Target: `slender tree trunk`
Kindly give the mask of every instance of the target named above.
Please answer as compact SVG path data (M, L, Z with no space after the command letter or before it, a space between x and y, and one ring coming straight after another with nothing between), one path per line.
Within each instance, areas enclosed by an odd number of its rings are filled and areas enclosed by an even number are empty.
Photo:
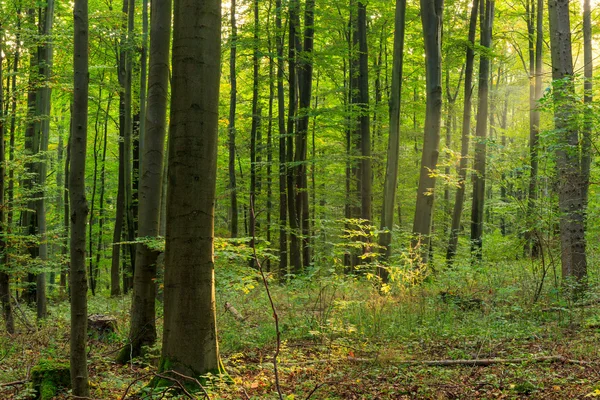
M6 173L5 150L5 140L4 136L5 132L4 125L5 118L4 109L3 67L4 30L1 21L0 23L0 253L3 260L2 270L0 270L0 300L6 331L11 334L14 333L14 322L11 301L10 276L8 272L7 265L8 256L6 242L4 238L4 234L6 230L5 205L5 177ZM0 4L0 13L2 13L2 7Z
M480 56L478 98L477 118L476 125L476 139L474 165L473 186L473 196L471 214L471 249L477 259L481 261L482 255L484 212L485 193L487 132L488 127L490 62L489 56L483 53ZM482 0L480 7L480 20L481 26L480 30L481 36L480 45L484 48L491 48L491 41L494 11L494 0Z
M169 78L169 51L171 24L171 0L153 0L152 5L150 44L150 64L148 100L144 151L142 158L142 174L140 178L139 235L144 238L155 238L159 233L159 227L166 121L167 102ZM156 313L155 309L156 287L156 263L159 252L144 243L138 243L135 269L129 344L120 352L119 361L125 362L142 354L143 346L153 345L156 340Z
M126 239L131 243L127 247L129 254L128 271L124 272L126 277L123 288L124 294L133 288L133 280L135 261L135 248L132 242L135 240L134 209L133 202L134 198L133 193L133 147L133 127L132 100L133 90L132 85L133 55L131 50L125 50L124 88L125 92L124 117L124 159L123 163L124 191ZM130 47L133 40L135 7L135 0L123 0L128 2L127 11L128 22L127 25L127 46Z
M389 98L389 130L386 169L384 185L383 202L379 239L379 244L382 248L382 254L385 261L389 260L391 253L392 230L394 223L394 205L396 201L399 159L401 95L402 91L403 59L405 28L406 0L396 0L395 19L394 48L392 66L392 80ZM379 267L378 273L384 283L389 280L389 274L386 268Z
M286 155L287 157L286 144L285 106L283 81L284 79L283 54L284 33L282 25L282 7L281 0L276 0L275 4L276 10L276 40L277 62L277 99L278 111L279 159L279 256L280 260L279 265L279 269L280 277L283 278L287 274L288 262L287 217L287 202Z
M63 206L63 215L64 233L63 248L62 253L65 258L70 251L70 193L69 189L70 175L71 143L73 128L73 106L71 103L70 110L69 134L67 140L64 170L64 185L62 194L64 199ZM60 282L60 286L64 292L66 292L67 282L67 276L69 272L69 266L63 266L61 270Z
M252 118L250 136L250 175L249 204L254 210L250 212L249 235L251 238L250 245L252 248L255 244L254 239L256 235L256 215L255 206L257 187L257 153L260 118L260 112L258 103L259 89L259 4L258 0L253 0L253 14L254 18L253 35L253 51L252 62L253 66L252 95ZM254 259L250 257L250 266L255 267Z
M124 190L123 157L124 148L123 141L119 140L118 146L119 158L119 168L118 179L114 229L113 233L112 246L111 279L111 296L115 297L121 295L120 282L120 261L121 245L120 245L123 228L124 212ZM123 102L122 101L123 97L120 93L120 109L122 109Z
M39 150L42 156L36 167L38 177L39 191L36 203L37 225L39 237L39 256L43 265L47 264L48 256L46 212L45 189L47 170L47 157L50 127L51 96L52 92L50 85L50 81L53 58L53 51L51 35L54 16L54 0L48 0L44 12L44 20L39 22L43 24L43 30L44 44L39 48L41 62L39 72L45 84L39 90L40 114L41 118L40 127L40 139ZM42 272L37 275L36 280L36 297L37 315L38 319L43 319L47 316L46 305L46 273Z
M236 149L236 127L235 123L237 100L237 76L236 65L237 43L236 0L231 0L231 17L230 56L230 83L231 87L230 94L229 123L228 129L229 135L228 141L229 159L228 167L229 175L230 207L230 235L233 239L238 236L238 208L237 195L235 167Z
M106 180L106 159L108 139L108 123L110 115L110 111L113 95L109 95L104 121L104 131L103 144L102 157L101 161L102 163L100 174L100 194L99 205L98 228L98 233L96 255L96 264L94 280L97 281L100 269L99 269L101 258L101 253L103 249L103 242L105 213L104 204Z
M88 241L89 263L88 275L89 281L89 286L93 296L95 296L96 290L96 274L95 269L99 268L98 263L94 269L94 260L93 245L94 241L93 232L95 208L95 200L97 188L99 148L100 142L100 113L102 109L102 90L104 78L104 74L102 74L98 91L98 104L95 116L94 127L93 156L94 170L93 168L92 191L90 205L88 228Z
M298 35L299 23L299 0L290 0L289 5L289 46L288 61L289 71L288 75L289 83L289 94L288 117L286 151L286 161L291 162L294 158L294 142L297 132L295 128L295 123L297 115L298 101L297 55L301 52ZM295 200L297 191L295 180L295 168L290 164L286 165L287 177L287 200L290 234L290 256L291 272L298 275L302 270L302 260L301 245L299 235L300 222L298 220L298 214L296 210L296 204Z
M361 208L360 217L364 220L366 224L370 224L372 219L372 171L371 148L371 140L369 106L369 88L368 65L367 30L367 23L366 2L358 0L357 27L357 33L359 56L358 96L360 114L359 118L360 134L359 138L361 159L359 171L360 199Z
M551 41L552 75L554 82L553 96L555 105L554 118L555 129L558 133L556 147L557 188L559 201L562 275L564 279L573 279L578 283L583 284L587 274L587 265L584 216L584 189L585 183L580 166L579 147L579 140L576 120L573 74L570 25L569 0L549 0L548 9L550 23Z
M85 191L85 169L87 134L89 73L88 68L88 5L87 0L75 0L74 7L74 82L73 127L71 145L71 170L69 176L69 189L71 208L71 228L70 251L71 266L70 279L71 310L70 347L70 368L72 391L73 396L89 398L89 392L87 362L87 284L85 262L86 231L85 227L88 209Z
M167 196L167 225L165 258L164 333L160 371L173 370L186 375L196 377L210 372L217 375L220 363L217 339L214 276L213 246L214 230L214 208L216 184L219 88L220 80L221 1L217 0L207 0L200 2L193 0L176 0L174 8L172 95L169 140L169 184Z
M584 0L583 7L583 29L584 51L584 120L582 132L583 140L582 139L581 165L583 184L582 193L585 217L587 219L588 196L590 183L590 173L592 157L592 135L594 123L593 98L593 62L592 39L592 34L591 11L590 0Z
M530 85L530 136L529 140L530 154L530 177L528 193L527 216L528 223L532 225L526 234L527 244L527 253L536 258L540 251L540 245L538 242L535 225L536 218L535 213L535 208L538 195L538 164L539 144L540 122L540 112L538 108L538 103L542 96L542 50L544 45L543 40L543 0L531 0L530 12L530 16L528 20L529 29ZM534 5L533 1L537 1L537 10ZM534 44L534 34L535 36L535 47Z
M307 168L308 131L310 112L310 106L312 95L313 67L312 55L314 44L314 10L315 4L314 0L307 0L305 5L304 32L304 39L303 50L299 57L297 64L298 68L299 112L295 145L296 181L297 192L296 197L296 216L302 236L301 247L303 268L307 268L310 263L310 225Z
M272 36L271 31L272 22L271 18L273 1L269 0L269 4L267 13L268 17L266 32L267 36L267 42L269 58L269 92L268 115L267 140L266 146L267 154L267 211L266 222L267 226L266 241L271 244L272 238L272 232L271 228L272 220L273 196L272 190L273 146L273 111L275 96L275 64L273 54ZM266 264L266 268L269 273L272 269L271 260L267 258Z
M426 67L426 80L427 92L423 150L422 155L417 200L413 225L413 238L411 246L414 250L418 258L418 262L427 264L434 203L436 178L432 172L436 171L439 151L442 103L442 76L441 37L443 5L443 0L421 0L421 16L425 41Z
M464 202L469 149L471 118L472 93L473 89L472 84L474 64L474 46L477 23L477 19L479 4L479 0L473 0L471 11L469 27L468 42L466 53L465 81L464 92L463 115L461 137L461 155L459 164L458 179L458 186L456 191L449 240L446 257L447 266L451 266L454 257L456 253Z

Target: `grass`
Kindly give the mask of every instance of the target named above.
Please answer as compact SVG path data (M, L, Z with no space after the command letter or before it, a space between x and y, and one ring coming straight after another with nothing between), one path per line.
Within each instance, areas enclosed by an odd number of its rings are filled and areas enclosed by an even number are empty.
M600 394L600 351L597 344L600 339L600 308L596 305L577 307L560 299L560 290L548 280L538 301L532 302L538 283L530 262L515 261L508 263L491 262L482 266L457 265L451 270L439 269L435 278L424 278L419 285L407 284L401 269L394 272L398 280L390 286L387 294L381 295L377 284L371 276L348 277L323 270L313 270L309 279L297 278L286 285L270 284L279 314L283 341L279 362L282 390L286 399L454 399L486 399L507 398L568 399ZM217 270L217 313L221 352L226 369L233 379L233 384L215 382L207 388L213 399L261 399L278 398L274 385L272 361L275 333L268 300L253 272L238 264ZM128 391L128 398L161 398L161 393L149 393L144 387L156 371L161 337L147 357L122 366L113 362L128 333L130 298L109 299L103 293L89 299L89 312L113 315L118 318L120 331L107 341L89 340L90 379L93 399L119 399ZM56 300L50 303L51 317L34 333L25 333L23 324L18 319L20 334L0 336L0 384L24 380L39 360L68 360L68 303ZM479 367L467 366L446 367L403 364L408 360L446 360L496 358L531 358L544 355L558 355L590 363L584 364L530 362ZM32 395L28 384L0 385L0 398L25 399ZM222 306L228 301L245 319L240 322ZM589 300L593 300L598 287L591 272ZM22 306L29 320L34 321L34 311ZM162 324L160 304L158 326Z

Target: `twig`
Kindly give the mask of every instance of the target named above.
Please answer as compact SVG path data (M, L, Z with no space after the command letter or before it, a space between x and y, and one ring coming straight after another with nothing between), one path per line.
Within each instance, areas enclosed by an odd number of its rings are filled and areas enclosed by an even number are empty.
M276 388L280 400L283 400L283 397L280 385L277 361L281 346L281 333L279 327L279 321L277 311L272 297L270 291L269 285L262 266L257 256L256 247L255 226L253 226L252 229L253 236L252 237L252 241L253 257L261 276L270 304L273 315L276 333L276 348L273 357L273 364ZM252 225L255 225L255 220L254 199L253 195L250 196L250 208Z
M5 383L0 384L0 387L4 387L21 385L26 383L30 380L27 378L26 379Z
M166 372L171 373L185 379L191 380L197 384L198 386L203 392L206 397L206 398L210 400L210 397L208 393L204 387L199 381L199 380L193 377L187 376L173 370L169 371Z
M305 399L305 400L309 400L316 391L323 386L327 384L327 382L323 382L316 385L315 386L309 393Z
M14 296L11 296L15 304L16 308L20 311L22 319L27 328L30 332L35 332L38 330L34 327L35 326L30 324L25 314L17 300Z
M126 399L126 397L129 391L133 385L139 381L144 379L155 374L151 373L150 374L146 374L139 377L134 380L129 384L121 398L122 400Z
M193 399L194 399L193 395L187 391L182 383L176 379L165 375L156 373L155 376L159 377L160 378L168 380L177 384L182 391L188 398Z

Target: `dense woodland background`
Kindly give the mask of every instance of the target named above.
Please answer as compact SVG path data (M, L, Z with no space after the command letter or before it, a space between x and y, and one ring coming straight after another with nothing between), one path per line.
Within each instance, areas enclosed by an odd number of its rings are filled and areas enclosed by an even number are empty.
M8 360L19 363L11 348L32 346L31 366L41 359L65 358L65 347L45 355L18 335L33 331L51 349L60 329L49 321L67 321L65 302L71 299L71 335L80 347L70 349L73 396L91 396L86 379L72 371L92 366L90 381L99 380L95 359L86 360L87 309L116 317L121 328L109 342L98 340L104 358L130 364L132 374L117 379L133 381L140 397L144 365L149 365L158 385L224 371L215 334L219 324L221 348L231 379L259 397L301 391L311 398L334 371L304 371L315 388L298 388L295 374L277 365L279 358L311 357L286 350L286 342L310 339L348 361L363 362L386 346L402 355L420 353L409 344L415 337L456 350L453 333L487 340L475 354L470 350L457 354L423 350L424 358L480 359L491 337L517 340L525 330L547 345L567 328L573 341L596 325L600 196L598 189L598 32L600 9L595 1L390 0L234 0L230 2L175 0L173 28L169 0L45 2L0 0L0 179L0 294L6 331L0 346ZM546 398L554 386L557 395L599 393L588 374L589 384L562 392L563 384L530 382L523 390ZM598 362L587 346L575 355L551 350L533 359L573 365ZM274 351L274 380L238 368L238 364L264 363L263 354ZM414 381L381 389L380 395L433 396L413 389ZM116 398L121 387L109 373L112 386L91 388L94 398ZM213 382L206 396L237 396L232 389ZM7 383L24 375L12 366L0 373ZM29 395L18 387L30 379L5 387L15 397ZM89 41L83 44L84 18L89 16ZM77 81L90 74L86 94ZM421 388L430 388L436 378L422 378ZM514 389L514 383L499 383L494 390ZM467 396L467 392L445 388L442 393ZM490 350L487 359L501 359L504 353ZM185 15L194 6L197 26ZM326 350L314 348L317 364ZM189 352L202 361L183 361ZM328 395L351 398L342 390Z

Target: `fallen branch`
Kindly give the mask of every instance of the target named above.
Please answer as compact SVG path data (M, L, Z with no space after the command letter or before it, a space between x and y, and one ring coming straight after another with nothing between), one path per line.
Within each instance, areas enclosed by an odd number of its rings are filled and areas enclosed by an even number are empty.
M229 311L234 318L235 319L240 322L245 322L246 318L232 305L228 302L227 303L226 301L224 306L226 311Z
M23 379L21 380L10 382L0 384L0 387L16 386L24 384L28 382L30 380L28 379Z
M443 360L422 360L424 361L414 360L401 361L397 364L410 365L439 366L454 366L458 365L475 366L488 366L498 364L534 363L543 362L560 362L568 364L575 364L582 365L597 364L594 362L583 361L570 359L560 355L554 356L542 356L530 358L500 359L502 358L482 359L473 359Z

